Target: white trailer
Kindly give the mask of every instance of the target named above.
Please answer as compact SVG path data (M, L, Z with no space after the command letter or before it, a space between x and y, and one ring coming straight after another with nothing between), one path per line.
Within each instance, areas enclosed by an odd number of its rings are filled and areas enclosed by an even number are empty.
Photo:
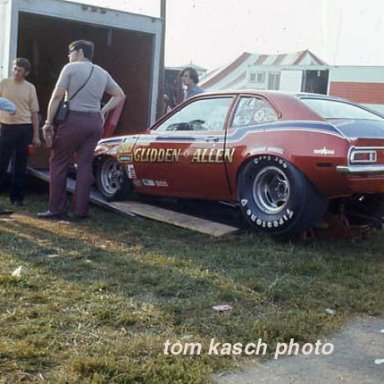
M162 49L163 23L161 19L153 17L60 0L0 0L0 78L10 77L12 62L15 57L25 57L31 60L33 68L29 80L35 84L42 112L45 113L50 95L61 68L67 61L67 46L72 40L85 39L95 42L95 55L94 62L108 70L125 91L127 99L116 133L121 134L136 132L143 130L155 120Z

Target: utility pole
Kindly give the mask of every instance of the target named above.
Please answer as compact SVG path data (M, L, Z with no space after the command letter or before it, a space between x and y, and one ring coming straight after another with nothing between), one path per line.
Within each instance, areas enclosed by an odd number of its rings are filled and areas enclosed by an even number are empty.
M164 88L165 70L164 65L165 45L166 23L166 0L161 0L160 7L160 16L162 20L163 24L161 40L160 54L159 75L158 95L157 110L157 119L164 113L163 109L164 101L163 96L164 98Z

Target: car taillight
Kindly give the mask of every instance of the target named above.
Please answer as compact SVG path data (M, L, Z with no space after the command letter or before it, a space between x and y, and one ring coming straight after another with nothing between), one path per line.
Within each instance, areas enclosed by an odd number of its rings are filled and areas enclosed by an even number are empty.
M369 164L376 163L377 161L377 154L376 150L363 150L353 149L350 154L350 163L353 164Z

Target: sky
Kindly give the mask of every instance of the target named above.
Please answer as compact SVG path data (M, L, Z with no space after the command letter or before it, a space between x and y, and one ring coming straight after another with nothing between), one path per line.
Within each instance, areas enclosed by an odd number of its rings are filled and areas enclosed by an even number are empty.
M165 66L181 66L193 63L210 70L226 65L245 52L268 54L288 53L307 49L331 65L363 65L384 66L384 0L379 0L167 0L165 52ZM91 3L96 5L159 17L160 13L160 0L78 0L78 2Z

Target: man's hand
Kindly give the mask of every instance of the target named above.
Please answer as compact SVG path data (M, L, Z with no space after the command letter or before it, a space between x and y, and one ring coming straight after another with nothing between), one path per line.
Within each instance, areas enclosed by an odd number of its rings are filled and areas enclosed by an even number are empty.
M54 131L54 127L53 124L49 124L45 123L42 129L44 141L45 141L46 147L50 148L52 147Z
M38 135L35 136L35 134L32 140L32 143L34 147L40 147L41 143L41 141Z

